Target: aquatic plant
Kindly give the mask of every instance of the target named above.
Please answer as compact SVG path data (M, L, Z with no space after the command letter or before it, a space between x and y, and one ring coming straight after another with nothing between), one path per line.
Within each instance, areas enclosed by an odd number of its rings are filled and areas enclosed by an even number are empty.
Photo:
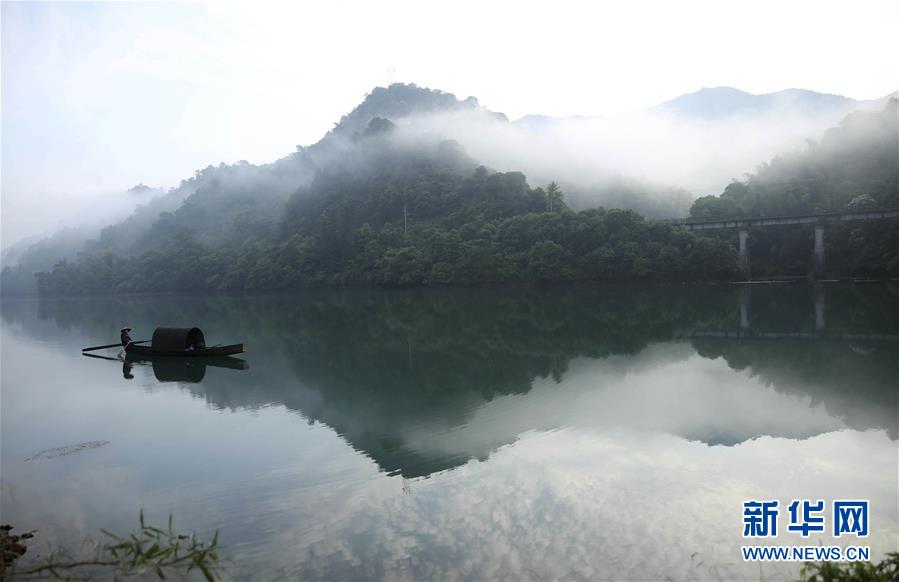
M17 569L13 558L5 572L0 571L0 580L25 580L49 577L68 580L88 580L97 578L119 580L134 577L142 578L154 575L161 579L172 577L183 579L195 570L201 573L209 582L214 581L219 570L218 545L218 530L208 543L200 539L194 534L177 533L174 529L172 516L169 514L167 530L145 524L143 510L140 511L138 531L122 536L100 529L107 539L103 541L86 540L93 549L89 555L75 555L64 549L51 551L32 564Z
M899 552L891 552L879 563L860 561L847 563L825 562L818 563L808 562L804 565L800 573L799 582L887 582L899 580Z

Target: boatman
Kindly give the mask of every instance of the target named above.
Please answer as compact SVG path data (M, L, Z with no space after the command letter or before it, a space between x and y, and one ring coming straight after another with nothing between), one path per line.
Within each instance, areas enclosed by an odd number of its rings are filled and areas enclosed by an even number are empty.
M129 326L125 326L121 329L121 333L120 340L121 338L122 349L118 355L119 359L123 356L128 345L130 345L133 341L129 333L133 329Z

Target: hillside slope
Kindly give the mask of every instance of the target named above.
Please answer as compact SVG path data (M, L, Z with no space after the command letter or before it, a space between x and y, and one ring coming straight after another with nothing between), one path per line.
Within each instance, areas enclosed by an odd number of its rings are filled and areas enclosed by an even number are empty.
M706 196L695 201L690 212L691 218L699 220L740 217L772 216L899 207L899 107L893 98L882 111L858 111L847 116L839 126L828 130L820 142L810 142L805 149L781 155L762 165L744 181L734 181L718 196ZM878 277L899 275L899 230L895 221L849 222L827 228L826 243L829 268L833 273ZM774 228L756 229L749 233L754 275L777 274L805 275L810 265L811 225L803 228Z
M560 189L532 188L522 172L494 172L457 142L445 139L441 124L428 124L436 117L509 125L505 117L480 107L474 99L459 100L450 94L404 85L376 89L319 142L266 165L237 164L206 167L153 205L142 208L127 220L107 228L78 255L39 275L42 293L181 290L240 290L342 285L432 285L623 278L731 278L739 275L729 241L706 239L647 222L635 213L597 209L574 213L567 208ZM852 204L895 205L895 131L888 130L896 105L882 112L853 114L839 127L828 132L813 152L779 155L746 183L733 182L720 197L704 197L692 206L694 218L801 210L814 211ZM3 271L6 283L13 272Z

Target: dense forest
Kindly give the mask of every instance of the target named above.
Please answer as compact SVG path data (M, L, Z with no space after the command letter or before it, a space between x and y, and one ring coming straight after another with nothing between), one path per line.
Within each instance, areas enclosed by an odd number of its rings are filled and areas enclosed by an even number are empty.
M319 142L268 165L237 164L206 168L157 201L139 209L131 218L105 229L74 258L70 254L50 268L7 267L1 276L4 294L36 288L43 294L181 291L234 291L346 286L466 286L492 284L640 279L661 281L732 280L746 276L737 263L734 232L694 233L675 225L648 220L632 210L595 208L575 212L566 205L564 193L555 182L534 188L520 172L494 172L470 158L457 143L439 138L405 140L388 116L444 108L479 108L473 100L460 101L442 92L394 85L374 92ZM896 100L882 112L855 112L809 148L775 158L744 181L733 181L721 195L698 198L689 212L693 220L897 206ZM899 275L897 227L892 222L853 223L828 232L829 263L842 273L867 276ZM807 273L811 246L809 231L769 229L752 233L753 275Z
M373 137L372 158L348 172L340 168L318 174L310 187L289 199L279 220L257 230L237 219L231 227L233 237L216 246L198 240L187 230L172 232L168 246L128 258L108 252L91 255L76 263L58 263L51 272L38 274L38 286L43 293L100 292L279 289L327 286L477 285L481 284L634 278L725 279L740 275L731 243L699 237L667 224L648 222L633 211L596 209L575 213L566 208L559 187L531 188L522 173L492 173L480 166L463 173L462 167L471 165L452 144L442 144L436 152L395 151L389 143Z
M839 127L828 130L819 143L809 141L807 149L782 155L762 165L744 181L733 181L720 196L708 196L697 199L691 208L690 217L697 220L739 217L743 218L893 208L899 208L899 119L896 99L891 99L883 111L858 111L847 116ZM840 275L899 277L899 231L896 221L852 222L828 227L826 237L829 269ZM811 225L803 228L788 227L755 229L750 232L750 246L753 259L753 276L768 274L805 274L809 268L813 234ZM724 239L733 233L723 233Z

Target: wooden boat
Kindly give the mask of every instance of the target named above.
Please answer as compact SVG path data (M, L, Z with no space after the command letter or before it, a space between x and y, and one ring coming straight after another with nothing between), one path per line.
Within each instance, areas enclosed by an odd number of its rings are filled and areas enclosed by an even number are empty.
M245 370L249 368L248 362L242 359L231 356L202 356L194 358L193 356L181 357L174 359L168 356L161 356L150 354L136 353L132 352L125 354L125 361L136 364L169 365L186 365L194 362L207 366L225 368L237 370ZM118 361L122 361L117 358L112 358Z
M234 344L225 346L216 346L208 348L199 348L191 350L158 350L145 346L128 346L125 350L128 355L143 356L162 356L193 357L217 357L235 355L246 351L244 344Z
M154 332L150 346L132 344L126 347L125 351L128 355L139 356L165 356L194 358L199 357L217 357L233 355L246 351L244 344L237 344L207 347L203 333L198 327L189 328L159 327Z
M126 378L132 378L131 371L133 366L151 366L156 379L161 382L186 382L199 383L204 377L208 367L228 368L234 370L249 370L249 364L245 360L229 356L191 357L177 357L146 355L137 355L133 353L127 353L124 358L112 357L87 353L82 354L87 357L112 361L123 364L123 373Z

